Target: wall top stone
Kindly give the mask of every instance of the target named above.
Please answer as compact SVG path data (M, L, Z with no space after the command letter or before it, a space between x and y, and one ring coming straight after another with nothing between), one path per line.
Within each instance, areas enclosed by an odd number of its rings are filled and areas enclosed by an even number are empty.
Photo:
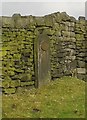
M13 14L12 17L10 17L4 16L0 17L0 27L16 28L29 28L31 26L45 26L52 27L56 21L56 23L61 23L61 21L65 21L65 22L67 21L72 22L81 21L85 20L85 17L84 16L80 16L77 21L73 16L69 16L66 12L63 12L59 13L61 12L57 12L55 13L54 13L47 15L39 17L30 15L31 16L21 16L21 14L17 13L19 14Z
M84 16L79 16L78 20L86 20Z
M19 14L13 14L12 17L10 17L4 16L0 17L0 25L1 27L16 28L28 28L33 25L34 26L45 26L52 27L55 21L56 22L60 23L62 21L66 21L73 22L71 21L75 22L76 20L74 17L70 16L65 12L60 12L62 13L59 12L55 12L57 13L54 13L47 15L39 17L33 16L32 15L28 16L21 16L21 14L17 13Z

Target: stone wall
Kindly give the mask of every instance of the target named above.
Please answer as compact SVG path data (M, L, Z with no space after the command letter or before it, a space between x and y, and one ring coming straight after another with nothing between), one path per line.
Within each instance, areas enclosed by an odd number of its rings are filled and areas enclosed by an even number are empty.
M70 17L64 13L59 14L59 13L55 15L55 20L53 28L55 32L54 31L54 35L51 36L51 54L52 52L51 57L51 69L52 79L53 79L64 76L65 75L72 75L74 70L76 67L76 46L75 31L74 33L75 29L75 21L76 21L75 19ZM62 19L57 19L60 18Z
M3 92L6 93L15 93L18 89L23 88L29 88L35 85L35 72L34 51L34 44L37 36L43 32L47 34L50 40L50 48L51 74L51 78L52 80L63 76L72 76L77 77L83 80L87 80L86 69L86 65L87 57L85 53L87 52L86 44L86 37L87 39L86 30L86 21L84 17L79 17L78 21L75 18L68 15L64 12L61 13L57 12L43 17L27 16L22 16L19 14L15 14L11 17L4 17L0 18L0 23L2 27L2 43L3 41L2 50L2 74L1 79L2 77L2 82Z
M79 20L77 21L76 22L75 32L76 36L76 53L77 67L77 76L79 79L86 80L87 78L86 70L87 58L86 59L87 55L86 52L87 54L87 40L86 36L87 38L86 26L86 22L84 17L79 17Z

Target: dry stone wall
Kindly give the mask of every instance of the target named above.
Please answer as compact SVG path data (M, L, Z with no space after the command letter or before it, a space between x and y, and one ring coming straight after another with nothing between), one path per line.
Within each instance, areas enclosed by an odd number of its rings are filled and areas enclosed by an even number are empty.
M14 93L21 89L22 88L29 88L34 86L35 84L35 70L34 51L34 44L36 39L38 35L42 33L46 33L50 40L50 60L51 66L50 64L51 74L51 78L52 80L63 76L72 76L77 77L83 80L87 80L86 69L87 54L86 56L87 48L86 37L87 39L86 30L86 21L84 17L79 17L78 21L75 18L68 15L64 12L61 13L57 12L43 17L27 16L22 16L19 14L15 14L11 17L4 17L0 18L0 24L2 28L2 39L3 45L1 42L0 45L2 44L2 50L0 48L0 51L2 51L2 59L1 58L2 64L2 74L0 80L2 77L2 82L3 92L6 93Z
M86 80L87 78L86 70L87 58L87 53L86 55L87 51L87 37L86 26L86 22L84 17L79 17L79 20L77 21L76 22L75 32L76 36L76 53L77 67L77 77L80 79Z

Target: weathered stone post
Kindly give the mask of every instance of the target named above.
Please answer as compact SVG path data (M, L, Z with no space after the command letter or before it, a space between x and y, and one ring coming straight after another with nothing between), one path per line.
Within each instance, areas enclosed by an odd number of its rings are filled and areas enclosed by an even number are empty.
M38 87L48 84L51 78L50 75L50 59L49 54L50 56L49 45L49 37L44 33L43 33L39 35L38 36L35 41L34 46L34 51L35 65L35 79L36 83L35 81L35 87Z

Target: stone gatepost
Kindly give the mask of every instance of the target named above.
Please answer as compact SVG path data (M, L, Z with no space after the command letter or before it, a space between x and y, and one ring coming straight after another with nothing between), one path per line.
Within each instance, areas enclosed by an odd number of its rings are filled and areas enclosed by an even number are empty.
M39 35L38 36L35 40L34 45L34 53L35 67L35 79L36 83L35 81L35 87L39 87L45 85L49 83L51 78L50 75L50 57L49 42L49 37L44 33L43 33Z

